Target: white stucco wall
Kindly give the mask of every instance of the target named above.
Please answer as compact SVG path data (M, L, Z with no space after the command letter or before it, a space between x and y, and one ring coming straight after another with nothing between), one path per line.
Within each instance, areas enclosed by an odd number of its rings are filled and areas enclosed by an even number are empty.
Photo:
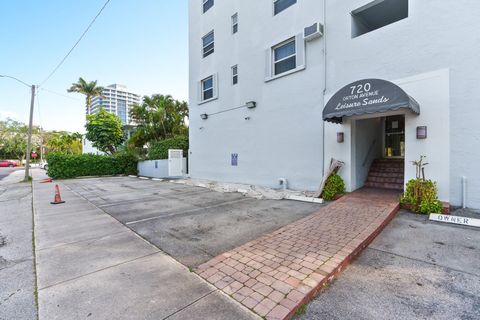
M190 175L195 178L205 178L221 181L248 183L278 188L278 178L286 178L293 189L317 189L322 176L322 113L323 107L322 86L323 79L322 40L318 39L306 44L306 69L265 83L265 51L272 46L303 32L303 28L320 20L322 4L316 0L303 0L274 17L271 1L244 0L240 1L216 1L214 7L202 15L200 1L190 1ZM198 82L206 77L218 73L219 87L217 100L199 105L197 99ZM201 55L201 38L213 29L215 30L215 53L203 59ZM202 120L199 114L208 114L239 106L250 100L258 102L255 110L241 109L211 116L208 120ZM239 84L232 87L229 68L237 64L239 72ZM231 32L231 16L238 12L239 32L234 36ZM231 153L239 153L238 167L231 166Z
M272 1L240 0L216 1L215 6L203 15L200 1L190 0L190 113L191 177L256 184L274 187L281 176L287 178L291 187L297 189L316 189L321 178L323 122L321 116L324 102L322 93L325 85L327 99L346 84L365 78L377 78L396 82L420 103L422 112L418 118L407 116L406 167L407 178L415 173L409 162L425 152L430 163L426 175L439 182L440 197L454 205L461 205L461 177L466 176L468 180L467 206L480 209L480 171L477 166L480 155L480 128L477 124L480 112L476 102L480 75L480 60L475 53L480 52L480 2L465 0L410 0L408 18L355 38L351 37L351 11L367 4L369 0L326 1L325 37L306 44L306 70L269 82L265 82L265 49L300 32L304 27L323 20L323 1L313 0L300 1L277 16L272 16ZM343 172L348 185L355 179L351 165L354 154L336 143L337 125L325 124L325 133L336 137L325 141L325 167L333 154L347 162ZM197 105L197 83L211 74L219 74L219 99L208 103ZM215 53L204 59L201 58L201 37L215 29ZM241 109L214 116L203 122L199 114L208 114L241 105L250 100L257 101L258 107L254 110ZM429 138L423 142L412 138L416 125L427 125ZM230 67L236 64L239 68L239 85L231 86ZM239 32L233 36L230 30L232 14L239 12ZM344 146L351 143L352 135L348 119L341 130L346 133ZM230 153L239 153L239 167L230 166ZM325 43L327 55L326 82L324 82L323 51Z
M378 78L391 81L448 68L450 82L449 93L450 126L443 124L442 130L449 133L450 147L449 151L450 167L445 169L449 174L449 186L442 185L442 194L449 187L451 205L461 205L461 177L465 175L468 179L468 207L480 208L480 171L477 166L480 155L480 127L478 123L480 111L477 105L477 94L480 81L480 60L475 53L480 51L480 21L477 16L480 11L480 2L465 0L410 0L408 18L353 39L351 37L351 11L369 2L368 0L357 0L339 1L327 0L327 93L331 95L337 90L347 84L360 79L371 78ZM444 116L437 112L432 115L440 122L444 120ZM432 95L442 94L438 88L431 88ZM432 133L426 143L438 138ZM434 148L443 149L446 144L442 142ZM406 91L417 99L416 93L410 92ZM435 156L430 156L429 160L435 160ZM435 170L430 168L427 173Z
M138 171L138 175L143 177L160 178L169 178L168 169L168 159L166 160L155 160L139 161L137 167ZM187 167L187 159L183 157L183 168L182 170L185 176Z

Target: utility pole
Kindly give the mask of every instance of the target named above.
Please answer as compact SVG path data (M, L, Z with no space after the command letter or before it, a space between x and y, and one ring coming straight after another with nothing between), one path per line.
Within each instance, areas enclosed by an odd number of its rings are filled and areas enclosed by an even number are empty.
M30 162L31 152L32 127L33 125L34 104L35 94L35 85L31 85L31 100L30 111L29 124L28 135L27 144L26 157L25 172L25 176L24 180L25 182L29 181Z

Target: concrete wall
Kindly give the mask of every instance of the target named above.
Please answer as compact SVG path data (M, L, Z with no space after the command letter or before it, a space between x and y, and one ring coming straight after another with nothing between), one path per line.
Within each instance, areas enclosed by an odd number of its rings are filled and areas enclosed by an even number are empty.
M407 116L406 177L410 177L413 169L408 162L426 153L430 164L426 175L438 181L441 198L455 205L461 205L461 176L468 178L468 207L480 208L480 171L477 164L480 157L480 127L478 123L480 112L477 106L477 94L480 81L480 60L475 53L480 52L480 23L478 17L480 2L465 0L409 0L409 17L355 38L351 34L352 19L350 12L370 2L365 0L326 1L325 37L306 44L306 66L305 70L265 83L265 49L299 33L304 27L323 20L323 1L303 0L274 17L272 13L272 1L241 0L219 1L205 14L201 14L201 1L190 0L190 132L192 177L257 184L275 187L279 177L286 177L293 189L316 189L321 178L323 122L321 116L324 103L322 92L326 85L326 99L343 86L359 79L376 78L395 81L420 103L422 114L415 118ZM342 172L351 188L356 180L355 168L351 166L356 154L336 144L336 132L342 130L345 134L345 145L353 143L349 119L342 126L325 124L325 133L332 135L325 142L325 167L333 155L347 162ZM218 100L199 105L197 88L199 80L216 73L219 79ZM202 60L201 54L201 37L215 29L215 53ZM256 101L259 107L253 110L241 109L213 116L203 122L199 114L216 112L241 105L250 100ZM418 125L428 125L429 138L423 142L412 139L413 129ZM231 86L230 67L236 64L239 69L239 85ZM231 16L239 12L239 33L231 35ZM239 167L230 166L230 153L239 153ZM326 71L323 66L323 48L326 44ZM430 73L443 73L438 77Z
M273 17L273 1L242 0L238 1L216 1L214 6L206 14L201 14L201 1L190 1L190 142L191 176L195 178L205 178L222 181L248 183L278 188L278 179L284 177L293 189L317 189L322 176L322 140L323 80L322 39L306 43L306 69L265 83L266 49L301 33L305 27L319 21L322 16L322 2L317 0L303 0ZM218 73L218 100L198 105L198 82L206 77ZM201 55L201 38L213 29L215 30L215 53L203 59ZM257 101L257 109L241 109L212 116L207 120L200 119L200 114L208 114L239 106L250 100ZM230 68L238 63L239 83L233 87L230 78ZM239 32L234 36L231 32L231 16L238 12ZM231 166L231 153L239 153L238 167Z
M480 52L480 23L478 17L480 10L480 2L465 0L410 0L408 18L353 39L351 37L351 11L369 2L368 0L355 0L341 1L327 0L327 94L333 94L344 85L359 79L370 78L379 78L388 80L401 79L441 69L448 69L450 84L448 91L441 94L449 94L450 121L442 124L442 131L449 132L450 143L449 150L445 151L446 145L443 141L434 147L442 150L441 157L449 153L451 166L442 173L450 177L441 179L443 183L449 179L449 186L441 185L442 190L449 187L450 201L453 205L461 205L461 176L468 177L468 207L480 208L480 170L478 170L478 160L480 156L480 128L478 121L480 113L477 104L478 85L480 81L480 60L475 52ZM437 95L447 87L429 89L432 95ZM439 123L446 118L437 111L433 116ZM429 161L436 161L435 156L430 156ZM432 131L430 139L437 139ZM406 91L416 99L415 93L411 92ZM406 160L411 160L409 154ZM433 169L429 168L430 175Z
M168 171L168 160L151 160L147 161L140 161L137 166L138 170L138 174L139 176L155 178L169 178ZM183 169L184 175L186 174L187 164L187 159L183 157Z

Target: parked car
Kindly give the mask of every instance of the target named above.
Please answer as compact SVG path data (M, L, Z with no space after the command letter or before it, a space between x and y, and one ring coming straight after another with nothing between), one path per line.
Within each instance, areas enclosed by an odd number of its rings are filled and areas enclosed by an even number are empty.
M46 170L48 170L48 163L46 161L42 161L40 164L40 168Z
M0 167L8 167L12 168L17 166L17 163L13 161L5 160L0 160Z

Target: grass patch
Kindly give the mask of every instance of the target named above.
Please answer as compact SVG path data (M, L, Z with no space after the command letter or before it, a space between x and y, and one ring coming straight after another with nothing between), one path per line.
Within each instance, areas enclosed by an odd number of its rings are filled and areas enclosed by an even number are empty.
M301 304L303 305L300 305L298 309L295 311L294 318L297 318L305 314L306 313L307 305L305 304Z

